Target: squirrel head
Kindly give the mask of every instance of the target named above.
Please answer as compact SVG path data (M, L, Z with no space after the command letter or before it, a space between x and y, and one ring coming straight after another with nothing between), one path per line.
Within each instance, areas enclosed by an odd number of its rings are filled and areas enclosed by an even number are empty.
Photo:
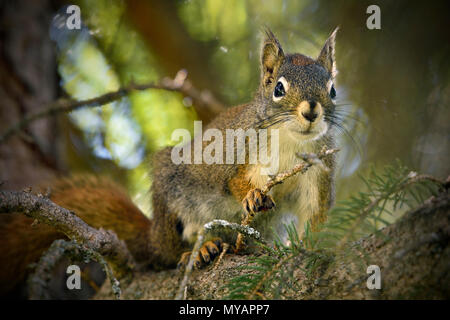
M334 80L337 73L335 57L335 38L338 28L336 28L326 42L316 60L301 54L285 54L279 42L271 31L266 28L266 34L261 51L261 81L259 91L259 98L264 108L263 119L260 124L261 128L275 127L288 129L295 134L297 138L304 140L314 140L325 134L331 126L335 107L334 100L336 96L336 91L334 85Z

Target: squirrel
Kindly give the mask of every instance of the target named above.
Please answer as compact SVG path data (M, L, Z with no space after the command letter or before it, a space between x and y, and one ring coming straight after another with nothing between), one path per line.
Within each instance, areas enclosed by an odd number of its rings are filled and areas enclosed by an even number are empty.
M152 184L151 191L153 215L150 220L134 205L123 189L107 179L84 175L60 179L52 183L50 199L57 204L74 212L93 227L113 230L127 245L136 262L154 269L169 268L185 263L196 234L206 223L214 219L221 219L240 223L242 213L266 212L257 216L253 226L267 238L271 238L272 228L281 233L285 223L294 222L300 237L304 232L304 224L309 221L314 231L326 218L326 213L334 201L334 179L335 159L334 154L323 160L329 170L314 165L306 173L297 175L276 186L266 195L261 190L269 178L261 164L240 163L222 164L175 164L171 157L174 147L167 147L154 155L152 166ZM227 109L208 124L206 128L214 128L223 133L228 129L258 129L262 128L279 129L278 174L291 169L300 161L296 155L300 152L320 152L323 147L334 148L335 144L333 120L336 92L334 81L336 76L335 45L336 29L326 41L316 60L300 53L286 54L272 32L266 29L260 57L261 71L260 85L251 102ZM0 266L0 293L5 293L26 277L28 264L36 262L53 241L64 236L49 226L41 224L31 226L33 220L17 213L13 215L0 214L0 255L4 261ZM211 238L202 247L195 263L197 267L207 264L220 252L222 243L220 238Z

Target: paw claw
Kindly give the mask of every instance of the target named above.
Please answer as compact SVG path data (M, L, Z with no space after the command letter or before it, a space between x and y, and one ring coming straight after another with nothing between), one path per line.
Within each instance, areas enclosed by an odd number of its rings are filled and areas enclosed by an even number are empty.
M196 269L200 269L204 266L209 264L219 255L222 245L222 240L219 238L215 238L211 240L206 242L205 242L201 248L197 257L194 262L194 266ZM179 268L184 268L188 263L191 255L190 251L182 254L177 266Z
M184 252L181 256L177 265L177 268L180 269L185 267L188 263L191 253L191 251L187 251L189 252Z
M210 255L207 248L204 246L200 249L200 253L202 257L204 262L207 263L209 263L211 260Z
M261 211L269 210L275 207L275 203L270 195L263 194L260 189L253 189L248 192L246 196L242 202L244 208L247 213L255 213Z

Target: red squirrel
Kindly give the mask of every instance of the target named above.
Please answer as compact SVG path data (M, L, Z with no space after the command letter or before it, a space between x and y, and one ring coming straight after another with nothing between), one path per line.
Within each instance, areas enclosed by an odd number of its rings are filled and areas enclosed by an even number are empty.
M271 227L280 232L284 223L294 222L300 237L304 231L304 224L310 220L313 230L326 219L326 213L334 201L334 177L335 159L332 155L323 161L330 171L314 165L304 174L298 175L275 187L266 195L260 191L269 178L260 164L241 163L229 164L175 164L172 158L173 146L160 151L153 157L151 190L153 215L150 220L134 205L124 190L109 180L86 175L56 180L51 185L51 201L74 212L93 227L113 230L123 240L138 263L153 268L170 268L176 266L184 252L188 251L197 233L204 224L214 219L221 219L240 223L242 212L270 211L257 216L253 226L267 238L271 237ZM316 60L298 53L287 54L271 31L267 29L261 51L261 78L259 87L251 102L230 108L216 117L205 129L215 128L224 134L227 129L270 129L269 135L277 128L279 135L279 173L293 168L299 160L296 154L303 152L318 152L324 147L335 148L335 133L333 121L336 93L334 81L336 75L335 48L336 29L326 41ZM65 236L49 226L41 224L32 227L32 220L20 214L0 214L0 252L3 262L0 266L0 293L5 293L25 278L28 264L36 261L54 240ZM220 252L221 242L215 239L204 244L200 251L197 265L208 263Z

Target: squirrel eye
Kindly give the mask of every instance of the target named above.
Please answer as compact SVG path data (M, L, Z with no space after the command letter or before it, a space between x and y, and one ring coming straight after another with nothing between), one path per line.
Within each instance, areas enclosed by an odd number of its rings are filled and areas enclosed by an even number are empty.
M285 89L281 81L279 81L276 86L274 92L274 97L278 98L284 96L286 94Z
M334 87L334 84L331 88L330 93L330 97L333 99L337 98L336 97L336 91Z

